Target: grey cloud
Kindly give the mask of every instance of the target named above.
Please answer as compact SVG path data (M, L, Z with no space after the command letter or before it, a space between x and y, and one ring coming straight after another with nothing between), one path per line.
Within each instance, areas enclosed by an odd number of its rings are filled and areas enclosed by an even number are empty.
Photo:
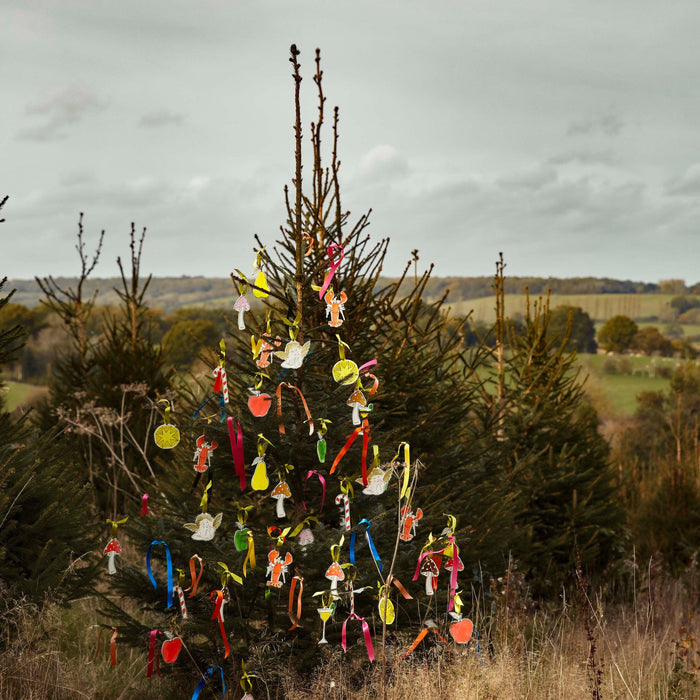
M618 116L611 112L609 112L599 115L586 117L570 123L566 132L570 136L601 134L607 136L618 136L625 126L625 124Z
M511 188L531 190L536 190L554 182L557 178L557 173L554 168L546 166L538 166L502 176L497 180L497 184L503 188Z
M185 118L183 114L172 112L166 109L152 111L142 115L139 121L139 127L157 128L165 126L181 126L184 122Z
M397 149L392 146L384 144L373 148L362 156L359 162L359 175L365 182L380 183L388 183L403 179L410 174L411 170L407 160Z
M700 162L690 166L683 175L671 178L666 182L664 190L667 195L672 196L685 196L694 197L700 195Z
M38 100L28 105L25 109L25 113L30 119L37 117L43 121L36 126L20 129L16 137L23 140L44 141L60 140L67 137L67 128L80 122L87 112L104 109L105 106L90 89L82 85L68 85L53 90Z
M557 154L549 158L547 162L552 165L566 165L570 164L587 165L602 165L613 166L619 164L620 159L611 150L594 151L578 150L568 151Z

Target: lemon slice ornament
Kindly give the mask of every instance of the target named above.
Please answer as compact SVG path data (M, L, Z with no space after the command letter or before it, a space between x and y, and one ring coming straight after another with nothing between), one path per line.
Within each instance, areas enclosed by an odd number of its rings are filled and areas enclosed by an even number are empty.
M333 379L338 383L342 385L347 385L354 384L357 380L359 376L359 370L357 364L353 361L345 357L345 351L349 346L337 336L338 340L339 361L334 364L332 370Z
M180 441L180 431L174 424L170 423L170 407L169 402L164 412L164 423L157 427L154 432L154 440L156 445L162 449L171 449L177 446Z

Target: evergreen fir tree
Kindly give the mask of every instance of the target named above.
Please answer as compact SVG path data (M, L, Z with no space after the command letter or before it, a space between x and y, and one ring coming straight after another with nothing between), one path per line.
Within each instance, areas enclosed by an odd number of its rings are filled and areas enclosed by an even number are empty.
M0 580L4 596L22 596L41 604L48 594L55 600L68 600L88 592L96 570L90 556L95 548L96 529L89 515L90 489L74 479L72 463L54 452L54 435L34 430L24 415L14 417L4 410L3 384L0 376ZM15 358L22 345L26 333L19 325L0 329L0 367ZM0 296L0 309L6 305L11 295ZM0 291L6 283L5 278L0 281ZM0 210L7 199L0 201Z
M154 628L183 638L199 672L223 663L228 677L237 675L238 660L255 663L256 672L270 679L290 667L309 668L318 658L321 623L316 608L333 607L335 612L325 631L330 643L340 644L342 622L353 609L358 616L382 626L377 616L379 588L397 605L397 626L416 634L425 615L444 617L451 599L444 571L435 597L419 593L423 581L412 583L418 555L431 527L439 534L447 525L442 509L430 516L430 505L415 488L415 479L429 483L434 464L438 473L467 464L462 429L481 388L475 377L480 353L463 354L459 335L448 328L442 300L428 305L422 298L430 272L415 278L407 294L398 294L409 267L395 284L378 285L389 239L373 243L367 235L368 215L360 217L352 227L340 201L337 108L333 116L330 166L323 166L321 136L326 116L319 53L314 78L319 97L317 120L311 126L313 165L308 188L302 181L302 137L298 51L291 47L295 97L295 171L292 190L285 189L288 218L280 240L271 248L259 240L255 256L241 261L232 277L238 294L260 297L265 309L243 311L244 330L237 330L235 318L213 373L217 378L227 368L229 404L214 377L203 378L191 397L192 418L183 413L171 415L184 438L174 454L179 463L155 488L148 517L129 519L129 545L143 560L150 545L156 588L140 565L122 567L109 583L123 596L136 596L145 610L141 620L106 605L105 612L121 623L121 638L143 646ZM187 599L188 619L179 618L177 602L167 608L165 542L175 571L183 570L183 588L191 583L189 568L195 554L204 561L198 595ZM411 529L398 506L425 510L415 540L398 543L399 526ZM348 619L349 657L367 659L361 620ZM242 489L231 447L242 434L245 445L246 489ZM421 601L418 607L398 597L398 589L385 583L397 548L392 574ZM194 523L200 512L201 524L219 525L212 539L195 539L184 523ZM278 511L270 493L278 482L287 483L290 495L283 511ZM335 557L343 567L345 582L336 588L325 576ZM222 636L215 605L219 595L229 596ZM349 498L351 529L346 531L343 494ZM402 490L407 454L411 489ZM251 562L246 530L255 546L256 567ZM193 447L198 446L195 458L206 471L192 470ZM366 483L378 486L377 495L362 493ZM369 529L376 555L369 547L364 533ZM286 578L281 588L272 584L275 577ZM447 535L431 549L448 545ZM356 539L352 566L349 544ZM302 543L310 529L315 541ZM358 591L352 604L349 583ZM201 464L201 449L211 452Z

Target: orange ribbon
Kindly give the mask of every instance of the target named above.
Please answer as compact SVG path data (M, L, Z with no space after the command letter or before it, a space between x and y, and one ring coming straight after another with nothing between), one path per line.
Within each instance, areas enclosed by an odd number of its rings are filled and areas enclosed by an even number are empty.
M432 632L436 634L440 640L446 644L448 644L447 640L439 634L439 632L435 629L424 628L420 631L418 635L407 651L397 660L394 665L405 658L414 651L420 643L425 637L429 633L427 632Z
M196 594L198 585L203 573L203 563L201 557L195 554L190 559L190 570L192 582L191 586L186 589L187 591L192 590L188 598L193 598ZM195 563L196 559L199 563L200 567L198 575L195 575L196 570Z
M110 662L111 666L116 666L116 640L118 635L118 631L117 627L112 627L113 632L110 641ZM107 628L101 627L98 634L98 639L93 660L87 663L92 663L98 656L101 644L101 639L103 631Z
M367 457L368 445L370 441L370 428L368 420L364 419L362 425L357 427L349 436L345 444L336 457L330 469L330 474L334 473L338 465L350 448L359 434L363 432L362 467L362 475L363 485L367 486L368 482L367 475Z
M293 630L299 626L299 622L301 618L302 604L303 578L295 575L292 579L290 589L288 605L288 613L293 624L289 629L289 631ZM293 612L294 593L295 591L297 580L299 583L299 589L297 597L296 616Z
M412 600L413 598L408 592L405 588L400 582L399 580L392 575L390 575L387 580L387 585L393 583L405 599Z
M306 413L309 425L309 436L313 435L314 431L314 423L307 404L301 390L297 387L286 382L281 382L278 386L276 390L277 405L276 412L279 423L279 434L285 434L285 428L282 419L282 403L281 390L283 386L294 390L298 393Z

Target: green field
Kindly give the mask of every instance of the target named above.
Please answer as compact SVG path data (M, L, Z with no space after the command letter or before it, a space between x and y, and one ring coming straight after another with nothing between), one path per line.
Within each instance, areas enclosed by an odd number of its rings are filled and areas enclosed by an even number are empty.
M5 388L5 394L6 410L12 411L21 406L26 407L30 406L47 393L47 387L38 385L7 381Z
M658 358L627 356L617 356L581 354L579 358L584 375L588 375L586 381L586 389L593 400L601 416L606 417L632 415L636 409L637 404L636 397L644 391L666 391L670 383L670 374L684 361L671 358ZM614 373L604 371L604 364L616 366L618 371Z

